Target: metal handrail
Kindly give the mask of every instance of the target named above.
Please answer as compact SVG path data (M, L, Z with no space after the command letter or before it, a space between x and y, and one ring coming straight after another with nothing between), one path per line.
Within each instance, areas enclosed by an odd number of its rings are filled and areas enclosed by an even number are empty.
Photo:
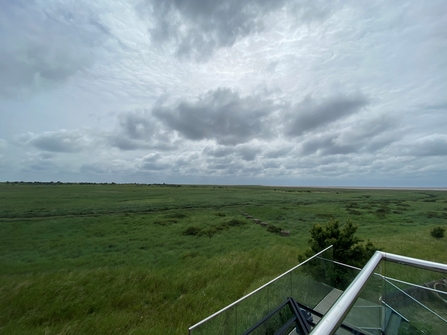
M347 315L354 304L362 288L363 288L370 276L374 274L374 270L380 262L380 261L385 260L397 263L444 273L447 273L447 265L399 255L398 255L377 251L375 253L349 286L320 321L311 333L313 335L326 335L335 333L344 319Z
M447 294L445 291L441 291L437 289L426 286L423 286L405 281L383 275L379 273L374 273L374 275L379 277L383 279L387 279L393 281L407 285L421 289L428 290L439 294L440 293L445 295ZM360 268L350 265L332 260L323 258L319 258L321 259L332 263L338 265L351 269L356 270L360 272L362 268Z
M232 303L223 308L210 316L197 323L189 328L189 332L190 332L195 328L199 326L220 314L225 311L236 305L240 302L266 287L294 270L315 258L316 258L323 253L333 247L332 246L332 245L319 252L310 258L306 260L294 267L285 272L262 286L246 295Z
M427 286L423 286L416 284L408 282L394 278L385 276L381 276L381 277L390 281L393 281L410 286L420 289L430 291L436 293L446 295L447 293L447 292L443 291L433 288Z

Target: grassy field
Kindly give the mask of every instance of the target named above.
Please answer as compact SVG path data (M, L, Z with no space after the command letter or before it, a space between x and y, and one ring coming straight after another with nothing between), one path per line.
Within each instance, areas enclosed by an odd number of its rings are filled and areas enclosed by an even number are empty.
M447 263L447 238L436 240L430 236L431 228L447 224L447 192L418 190L391 190L319 189L242 186L136 185L106 185L28 184L0 183L0 334L186 334L188 327L297 264L299 255L307 248L308 232L314 222L326 223L331 217L344 221L349 218L360 225L358 235L386 251ZM290 236L280 236L245 218L242 211L275 227L290 231Z

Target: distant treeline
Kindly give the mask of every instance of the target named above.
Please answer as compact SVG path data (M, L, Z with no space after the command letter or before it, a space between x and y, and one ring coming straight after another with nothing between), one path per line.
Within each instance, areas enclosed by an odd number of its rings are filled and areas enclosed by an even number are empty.
M109 182L111 183L104 182L100 183L92 182L71 182L51 181L47 182L41 181L28 182L22 181L7 181L4 183L9 184L32 185L129 185L146 186L150 186L173 187L180 187L185 185L172 184L160 183L147 184L143 183L121 183ZM190 187L196 187L196 185L187 185Z

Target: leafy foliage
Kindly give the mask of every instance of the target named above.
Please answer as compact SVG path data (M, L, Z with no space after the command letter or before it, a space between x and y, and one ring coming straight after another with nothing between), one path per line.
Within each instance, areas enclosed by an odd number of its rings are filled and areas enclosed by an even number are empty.
M183 235L200 236L207 236L210 238L217 233L223 231L227 230L231 227L235 227L247 225L247 221L236 219L231 219L230 221L221 223L217 225L212 226L205 229L195 226L190 226L183 231Z
M433 228L430 233L432 237L433 237L437 239L443 238L445 235L445 228L441 227L442 226L438 226L434 228Z
M202 231L200 227L193 226L189 226L188 229L187 227L183 233L185 235L191 235L193 236L200 235Z
M311 238L308 242L311 248L306 251L304 256L299 256L300 261L310 257L329 246L333 244L333 259L336 261L358 267L363 267L374 253L378 249L368 240L366 244L362 244L363 240L354 235L359 227L348 219L345 225L341 228L338 220L331 219L326 225L314 224L310 230ZM353 278L349 269L345 269L341 267L332 268L328 269L318 263L315 267L310 267L310 274L318 281L326 282L328 277L330 282L329 284L343 290L347 287Z
M281 234L282 228L278 227L279 226L270 225L267 227L267 231L275 234Z
M356 236L355 236L358 226L348 219L345 225L341 228L338 220L330 220L326 225L314 224L310 230L311 238L308 242L310 246L310 249L306 251L305 256L310 257L318 252L331 245L333 245L333 250L334 260L343 263L359 267L364 266L377 249L369 239L366 244L362 244L363 240Z

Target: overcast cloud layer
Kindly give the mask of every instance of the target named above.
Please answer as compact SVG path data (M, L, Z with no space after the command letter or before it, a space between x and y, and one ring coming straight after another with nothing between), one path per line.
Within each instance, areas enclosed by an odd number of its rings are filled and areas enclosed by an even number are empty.
M211 0L129 0L70 1L66 0L0 0L0 181L67 181L297 185L404 186L447 187L447 5L445 1L411 1Z

